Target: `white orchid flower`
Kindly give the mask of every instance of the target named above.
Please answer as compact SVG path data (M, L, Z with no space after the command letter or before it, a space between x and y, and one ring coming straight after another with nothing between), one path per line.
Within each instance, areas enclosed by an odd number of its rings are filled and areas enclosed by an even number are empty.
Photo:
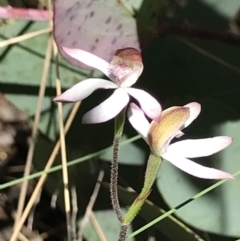
M116 51L110 64L109 63L95 55L80 49L73 49L62 47L63 50L70 56L86 65L99 70L105 74L111 81L98 78L90 78L82 81L76 84L54 99L56 102L74 102L81 101L89 96L93 92L98 89L116 89L110 97L100 104L88 112L83 117L83 123L99 123L107 121L115 117L129 102L131 96L137 100L145 114L151 119L158 120L161 112L161 107L157 100L145 91L131 87L138 79L143 70L143 65L141 55L139 51L133 48L125 48Z
M232 143L232 138L225 136L219 136L211 138L191 140L191 139L179 141L172 144L170 143L174 137L178 137L183 136L182 129L188 126L199 114L201 110L200 104L193 102L181 107L172 107L163 111L158 122L154 121L150 124L141 110L137 105L131 103L128 112L128 118L131 124L147 143L150 147L151 150L154 155L161 157L170 162L181 170L199 178L212 179L234 179L234 177L230 174L217 169L205 167L190 160L187 158L192 158L209 156L220 151Z

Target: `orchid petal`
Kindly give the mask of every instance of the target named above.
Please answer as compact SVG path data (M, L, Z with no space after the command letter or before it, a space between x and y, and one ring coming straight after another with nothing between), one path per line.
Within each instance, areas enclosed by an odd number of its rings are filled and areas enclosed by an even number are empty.
M143 70L143 65L140 66L135 68L129 73L124 76L119 80L121 87L129 87L136 83L136 82L141 74Z
M129 87L133 85L137 80L141 74L143 70L143 66L141 54L137 49L130 47L126 47L128 48L119 49L115 52L112 60L110 64L110 72L114 75L116 76L116 80L121 87Z
M188 126L197 118L201 111L201 105L199 103L195 102L192 102L186 105L183 106L185 107L189 107L190 113L190 115L188 119L185 123L183 127L180 129L186 128Z
M134 128L141 136L144 140L148 143L147 137L150 125L150 124L146 118L143 112L136 104L132 103L130 103L130 108L129 106L128 111L127 113L129 121Z
M102 79L94 78L90 78L92 79L87 79L80 82L71 87L61 94L59 96L55 97L54 101L61 102L75 102L80 101L84 99L89 96L93 92L98 89L113 89L117 88L117 85L114 83L110 81Z
M211 168L206 167L198 164L190 160L180 156L176 155L171 152L167 151L161 156L165 159L170 162L178 168L187 173L192 175L196 177L207 179L234 179L234 178L231 174L217 169Z
M65 53L69 55L69 56L86 65L94 68L99 70L111 79L112 77L111 73L109 72L109 68L110 64L108 62L101 58L89 52L85 51L81 49L77 49L64 47L61 47Z
M141 108L148 117L156 121L157 121L160 119L161 111L161 106L156 99L145 91L139 89L133 88L126 88L127 92L138 101L141 107Z
M115 117L128 103L130 98L126 91L123 89L118 89L114 91L114 92L111 96L99 105L94 108L85 114L82 121L83 123L87 123L92 124L105 122Z
M187 140L179 141L170 145L167 150L172 153L176 153L176 155L182 155L180 156L191 158L208 156L218 152L222 150L231 144L232 140L233 139L227 136L220 136L216 137L203 139L189 140Z

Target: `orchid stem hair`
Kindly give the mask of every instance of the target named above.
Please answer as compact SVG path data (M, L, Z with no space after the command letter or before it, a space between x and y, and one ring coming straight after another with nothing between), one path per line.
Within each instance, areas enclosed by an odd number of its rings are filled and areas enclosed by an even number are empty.
M111 167L110 187L110 193L113 209L117 216L118 220L122 223L123 217L122 215L118 197L118 163L119 149L119 145L123 131L124 127L125 120L125 116L126 108L124 108L115 119L114 139L113 144L113 157Z

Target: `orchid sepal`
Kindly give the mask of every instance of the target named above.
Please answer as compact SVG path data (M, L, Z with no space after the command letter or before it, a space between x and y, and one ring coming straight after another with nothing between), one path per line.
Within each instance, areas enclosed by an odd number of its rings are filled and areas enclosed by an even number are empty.
M112 95L107 99L84 115L82 121L85 124L93 124L105 122L113 118L119 114L122 109L126 106L129 101L129 97L127 93L124 90L120 89L116 89ZM107 112L104 110L108 110Z
M114 83L103 79L97 78L91 78L82 81L76 84L61 94L54 98L54 101L59 102L67 102L71 103L84 100L86 98L98 89L116 89L117 87L118 86Z

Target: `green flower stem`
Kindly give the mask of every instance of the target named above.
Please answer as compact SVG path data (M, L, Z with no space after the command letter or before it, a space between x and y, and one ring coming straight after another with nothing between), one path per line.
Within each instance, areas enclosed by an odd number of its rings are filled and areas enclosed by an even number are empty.
M157 175L161 162L161 158L153 154L150 154L148 161L146 172L145 174L144 185L141 192L130 207L128 211L123 218L123 220L122 225L126 225L130 224L135 217L137 215L145 201L149 195L151 191L152 186L156 179Z
M123 217L122 219L120 232L118 241L125 241L127 236L127 231L130 224L138 213L143 205L145 201L151 192L151 190L152 186L156 179L159 168L162 160L161 157L159 157L151 153L148 160L146 172L145 174L144 185L141 192L130 207L128 211Z
M122 222L123 218L121 211L121 210L118 197L118 184L117 186L118 180L118 164L119 146L124 127L125 120L125 116L126 108L124 108L115 119L114 135L113 148L113 156L111 168L110 187L110 193L113 209L116 214L119 221Z

